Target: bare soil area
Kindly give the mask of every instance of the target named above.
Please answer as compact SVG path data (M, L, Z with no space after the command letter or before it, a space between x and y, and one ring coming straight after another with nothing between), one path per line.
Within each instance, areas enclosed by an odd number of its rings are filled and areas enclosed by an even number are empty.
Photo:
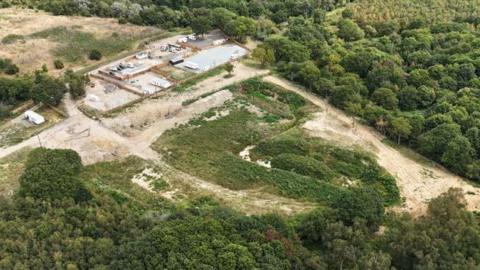
M207 79L192 87L186 91L180 93L176 92L170 92L158 99L149 99L137 104L132 108L116 117L112 118L107 118L102 120L105 125L119 134L128 137L142 136L142 132L159 134L157 129L162 126L162 122L167 121L174 121L170 118L178 119L182 115L188 115L188 118L192 118L197 115L207 111L211 108L223 104L227 99L221 100L217 99L218 95L204 98L203 104L196 109L191 109L193 104L185 106L183 105L185 101L200 99L201 97L230 85L247 79L253 77L267 74L268 70L260 70L251 68L237 62L232 78L224 78L225 73ZM178 121L183 123L183 120Z
M84 100L85 104L99 111L107 111L111 110L128 103L140 98L140 96L133 93L120 88L114 85L99 79L92 78L91 81L93 87L89 86L86 87L86 96Z
M393 210L407 211L415 216L423 214L429 201L452 188L459 188L463 190L470 210L480 210L480 189L473 186L460 177L449 172L440 166L435 164L431 165L404 155L396 149L382 142L384 137L370 127L360 124L342 111L335 108L322 99L298 86L277 77L267 76L265 80L297 93L324 110L316 114L312 120L305 123L303 127L310 135L324 138L347 146L358 145L375 154L379 164L396 177L398 185L405 200L404 205Z

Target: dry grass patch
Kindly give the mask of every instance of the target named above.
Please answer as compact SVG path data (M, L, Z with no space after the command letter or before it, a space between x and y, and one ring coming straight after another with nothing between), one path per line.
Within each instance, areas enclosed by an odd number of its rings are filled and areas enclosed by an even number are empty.
M60 73L53 68L53 61L59 57L71 62L66 64L66 68L77 68L91 63L87 59L77 57L92 46L96 46L105 51L107 56L110 52L114 54L135 47L137 42L142 39L162 32L163 31L152 27L143 27L131 25L121 25L114 19L72 16L54 16L45 12L16 8L0 9L0 53L0 57L12 59L15 64L19 65L21 72L26 73L38 69L44 64L53 72Z
M0 197L8 197L12 195L14 191L19 185L18 180L24 169L24 164L31 149L29 148L24 148L6 157L0 159Z

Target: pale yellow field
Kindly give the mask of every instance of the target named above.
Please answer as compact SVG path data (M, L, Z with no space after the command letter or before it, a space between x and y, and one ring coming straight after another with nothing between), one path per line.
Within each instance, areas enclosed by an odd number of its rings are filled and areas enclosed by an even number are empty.
M28 38L29 35L58 27L63 27L77 31L94 34L96 39L111 38L115 42L114 34L119 37L127 37L137 40L163 32L159 28L137 26L129 24L123 25L119 24L115 19L111 19L91 17L80 17L54 16L45 12L27 9L11 8L6 9L0 9L0 40L9 35L21 35L26 39L17 41L12 44L4 44L0 42L0 58L10 58L13 62L19 66L22 73L27 73L40 68L43 64L47 65L48 69L54 73L59 73L62 71L55 71L53 64L54 59L59 58L51 52L61 44L50 39L38 38ZM77 68L89 65L92 62L86 60L73 63L65 63L65 66L71 68Z

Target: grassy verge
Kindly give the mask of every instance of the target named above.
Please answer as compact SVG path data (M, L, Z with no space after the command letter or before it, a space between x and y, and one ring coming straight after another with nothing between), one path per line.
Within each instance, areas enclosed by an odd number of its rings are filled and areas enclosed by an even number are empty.
M411 159L418 163L423 165L426 166L439 166L438 164L431 160L425 157L411 149L405 146L397 144L397 143L387 138L386 138L382 140L382 142L394 148L406 157Z
M186 80L177 85L173 90L173 91L178 92L184 92L186 91L200 82L208 78L222 74L225 70L225 66L223 65L215 68L207 72L199 74L189 78Z
M142 50L144 45L149 43L149 42L170 37L178 33L172 32L162 32L135 42L139 45L134 46L130 49L113 55L104 57L104 59L94 64L76 71L77 74L85 74L94 70L111 62L117 61Z
M0 196L9 196L16 190L19 185L18 180L23 171L25 162L27 158L31 148L24 148L6 157L0 159Z
M156 169L154 165L137 157L132 156L121 160L97 163L92 165L86 166L81 175L81 179L91 187L90 189L109 194L113 199L122 204L128 204L131 206L141 208L154 208L163 209L170 206L169 203L156 194L147 191L138 185L132 182L133 177L140 174L147 168ZM162 183L158 182L158 184L154 183L154 187L162 188ZM161 181L161 179L151 179L152 181L156 180Z
M113 33L111 37L103 38L96 38L94 34L77 30L72 28L62 27L56 27L34 33L27 37L31 39L47 39L56 42L60 44L57 48L53 49L53 54L57 57L63 59L67 62L74 63L83 62L91 50L97 49L105 56L110 56L132 48L138 37L132 36L120 36L119 34Z
M22 122L16 123L6 123L0 127L0 147L8 146L16 144L21 142L36 135L45 130L51 127L62 120L63 120L63 116L58 113L47 106L43 106L43 107L36 111L40 114L45 118L46 122L40 125L35 125Z

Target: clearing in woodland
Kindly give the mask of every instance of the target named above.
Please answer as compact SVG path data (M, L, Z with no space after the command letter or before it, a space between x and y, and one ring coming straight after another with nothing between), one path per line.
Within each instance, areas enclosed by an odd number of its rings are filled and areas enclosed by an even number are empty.
M40 68L45 63L50 71L55 71L53 63L56 59L62 60L67 68L76 68L87 65L91 62L88 58L88 54L92 49L97 49L105 56L113 56L124 51L133 49L138 41L144 38L161 34L166 32L152 27L145 27L129 25L121 25L114 19L73 16L54 16L46 12L15 8L0 9L0 58L8 58L18 65L22 73L27 73Z
M194 176L219 185L231 190L245 190L260 189L273 194L295 199L327 205L345 194L351 187L366 186L373 188L383 197L386 205L396 204L400 199L394 178L378 165L374 159L364 152L333 146L318 138L309 138L297 127L315 108L298 95L290 92L256 78L248 80L227 88L234 94L235 98L221 107L213 109L184 125L166 132L153 146L170 165ZM252 151L245 155L245 149Z

